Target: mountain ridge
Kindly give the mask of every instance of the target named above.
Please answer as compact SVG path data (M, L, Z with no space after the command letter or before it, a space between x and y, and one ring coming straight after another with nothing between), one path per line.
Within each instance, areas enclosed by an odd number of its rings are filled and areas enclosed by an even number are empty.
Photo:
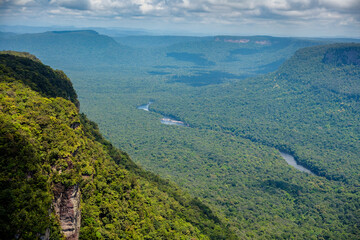
M281 78L288 81L294 81L313 85L314 87L318 87L359 99L360 95L360 84L358 80L360 73L359 67L360 63L360 43L335 43L337 44L324 45L300 49L286 62L279 68L278 73Z
M305 239L356 239L360 232L356 225L359 219L359 157L359 107L358 100L348 93L356 88L344 88L351 75L358 84L358 66L353 64L353 58L343 60L341 52L330 51L329 58L324 58L330 46L318 46L302 49L295 53L299 45L286 45L278 51L271 52L271 47L259 44L244 48L241 42L226 38L233 41L223 43L211 38L198 44L187 42L170 46L169 52L184 53L185 58L166 57L166 48L160 49L159 54L143 49L137 53L148 65L133 60L137 65L128 64L128 68L116 63L104 70L102 65L85 68L77 68L76 72L66 69L74 81L86 113L98 122L101 129L113 143L125 150L143 167L177 183L193 195L198 197L216 211L219 220L229 224L239 238L280 239L300 238ZM80 116L80 128L93 133L87 136L102 142L112 159L128 171L138 173L146 179L155 179L150 184L166 190L172 188L167 181L145 173L130 162L123 152L119 158L111 143L105 144L95 127ZM217 77L213 69L224 67L223 71L231 73L236 68L245 69L256 63L249 71L260 73L273 72L251 78L238 78L230 75L228 79L212 84L211 77ZM91 226L98 229L103 236L111 236L114 224L101 221L102 227L91 221L93 212L88 207L84 218L90 224L86 231L91 237ZM315 172L318 176L307 175L289 166L279 154L279 150L291 153L297 161ZM171 116L190 124L193 128L174 127L162 125L159 120L162 115ZM151 113L135 109L150 100L154 102L151 106ZM111 210L112 203L100 205L101 216ZM215 65L200 68L198 60L212 60ZM167 191L174 200L182 201L184 194ZM207 83L196 87L183 80L200 81ZM83 172L91 177L94 171L91 166L86 166ZM133 185L130 177L130 192L137 186L146 191L142 184ZM194 207L206 209L195 201L190 201ZM210 219L217 223L217 218L206 215ZM102 189L106 179L97 185ZM70 123L76 129L77 120ZM169 81L176 76L179 81ZM48 121L40 118L43 125Z
M10 72L18 72L24 67L23 62L33 61L31 59L7 54L0 54L0 106L1 110L0 117L1 132L0 145L0 201L5 204L0 208L1 222L1 236L10 239L102 239L106 238L115 239L157 238L238 239L219 218L213 214L211 210L198 199L194 199L171 183L143 170L133 163L127 154L116 149L101 136L96 124L87 119L84 114L80 114L74 102L60 96L49 96L47 91L38 93L25 81ZM11 64L19 64L14 68L6 68L8 58ZM38 61L30 66L39 66ZM47 82L50 87L54 82ZM49 67L44 66L47 70L52 71ZM37 68L32 69L37 74Z

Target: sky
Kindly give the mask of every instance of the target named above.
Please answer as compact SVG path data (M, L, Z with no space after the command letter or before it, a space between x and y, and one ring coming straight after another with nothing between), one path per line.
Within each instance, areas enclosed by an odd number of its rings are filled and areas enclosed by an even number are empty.
M313 37L351 37L360 38L360 0L215 0L0 0L0 25L51 26L72 26L82 28L92 27L144 29L155 33L185 35L261 35L284 36Z

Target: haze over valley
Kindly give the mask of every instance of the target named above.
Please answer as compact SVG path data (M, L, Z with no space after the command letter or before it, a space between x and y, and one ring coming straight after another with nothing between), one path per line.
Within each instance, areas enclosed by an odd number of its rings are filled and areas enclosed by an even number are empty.
M4 25L0 26L0 139L0 165L1 234L9 239L290 239L360 239L360 58L359 19L354 12L359 6L351 1L340 2L334 1L315 2L295 1L242 3L199 1L189 2L127 1L121 5L90 1L52 1L41 6L38 1L1 1ZM45 16L36 16L28 26L22 23L40 9ZM325 28L316 34L318 21ZM116 26L115 16L125 20ZM62 17L62 24L49 25ZM40 25L44 18L50 19L48 24ZM299 34L294 33L295 26L299 26ZM225 17L221 22L215 13ZM245 22L234 24L236 18ZM244 27L246 21L254 28Z

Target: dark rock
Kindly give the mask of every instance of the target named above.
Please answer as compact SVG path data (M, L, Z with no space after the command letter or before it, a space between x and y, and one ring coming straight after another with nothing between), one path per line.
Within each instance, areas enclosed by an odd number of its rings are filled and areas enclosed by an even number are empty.
M73 129L75 129L79 127L80 125L80 123L79 122L75 122L73 123L69 126Z

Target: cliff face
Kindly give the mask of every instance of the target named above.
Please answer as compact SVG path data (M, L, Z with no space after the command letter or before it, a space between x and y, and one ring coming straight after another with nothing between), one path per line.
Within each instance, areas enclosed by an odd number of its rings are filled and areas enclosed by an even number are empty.
M338 66L345 65L352 65L359 66L360 64L360 46L355 44L348 44L348 45L337 47L332 48L328 49L324 55L323 62L327 64L330 64Z
M99 132L97 125L78 112L76 94L66 76L59 72L27 58L0 54L0 211L0 236L5 239L159 239L237 239L201 201L195 201L176 187L154 175L144 171L133 163L126 153L119 151L103 138ZM50 81L46 76L58 76Z
M333 92L343 94L350 97L360 99L360 84L358 80L360 73L360 43L343 43L341 44L335 44L311 47L298 50L295 54L280 67L278 73L279 77L291 82L306 84L309 84L314 87L329 90Z
M81 217L80 208L80 198L81 196L79 186L77 185L66 188L66 187L59 183L54 185L54 192L53 190L54 196L53 207L56 214L59 218L61 229L67 239L72 240L76 240L79 238Z
M34 239L41 235L47 238L60 238L64 236L68 239L78 239L80 231L80 183L82 183L81 165L85 165L91 154L82 151L84 158L79 155L74 154L81 147L85 147L84 134L79 127L73 127L80 122L78 110L73 103L62 98L47 98L32 90L21 82L11 78L10 82L0 82L0 121L2 126L0 152L1 173L0 188L0 199L3 204L1 213L8 221L0 223L7 239L11 239L15 236L20 239Z

